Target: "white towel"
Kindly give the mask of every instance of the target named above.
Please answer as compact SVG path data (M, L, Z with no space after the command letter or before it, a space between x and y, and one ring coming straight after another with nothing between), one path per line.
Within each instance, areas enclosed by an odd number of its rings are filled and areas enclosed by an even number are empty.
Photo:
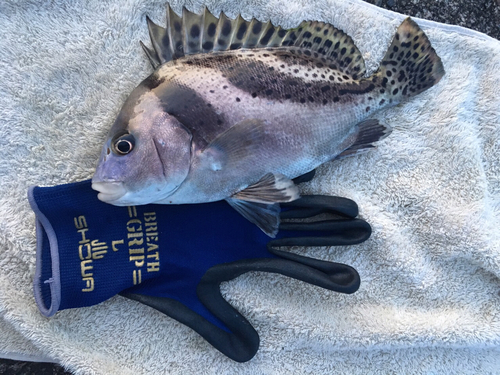
M72 2L4 2L0 7L0 114L0 357L52 360L79 374L237 374L406 373L495 374L500 370L500 42L471 30L415 19L424 30L444 64L446 75L435 87L394 108L377 113L375 117L395 130L377 149L366 154L322 165L313 181L302 187L302 193L338 195L352 198L359 204L361 216L373 226L373 235L366 243L352 247L296 249L298 253L354 266L359 271L363 284L355 295L342 295L273 274L250 273L223 285L223 295L253 323L261 338L261 348L253 360L239 365L218 352L192 330L150 308L117 296L94 307L63 311L48 320L38 312L31 289L35 265L35 226L26 195L29 185L53 185L91 178L104 138L127 95L152 70L137 41L148 41L146 14L159 24L165 21L165 1L138 0L76 1ZM205 3L214 15L223 10L230 17L256 18L292 28L304 19L326 21L350 34L363 55L370 73L376 70L403 16L376 8L357 0L315 0L218 1L186 1L187 9L199 12ZM180 14L183 2L175 0L171 7Z

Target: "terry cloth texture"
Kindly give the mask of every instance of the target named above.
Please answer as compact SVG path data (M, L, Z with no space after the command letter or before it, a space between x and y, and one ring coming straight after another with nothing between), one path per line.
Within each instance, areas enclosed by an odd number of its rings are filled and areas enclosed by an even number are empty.
M277 275L251 273L223 285L223 295L250 320L261 336L261 348L253 360L239 365L222 355L190 329L152 309L117 296L94 307L63 311L48 320L38 312L31 287L35 271L35 220L26 197L30 185L54 185L91 178L106 134L128 93L152 71L137 41L148 41L146 14L159 24L165 21L165 2L147 0L109 1L4 2L0 7L0 87L0 147L2 151L0 177L0 356L51 360L78 374L187 374L236 374L409 373L498 374L500 363L500 43L484 35L460 28L414 19L427 33L447 72L439 84L407 102L373 116L394 128L393 133L370 153L325 164L319 168L315 179L302 187L302 193L338 195L356 200L362 216L373 226L373 235L366 243L346 248L293 249L298 253L354 266L359 272L363 283L355 295L341 295ZM258 18L285 27L296 27L303 19L329 22L351 35L365 59L369 73L376 70L403 16L355 0L237 1L187 1L188 10L200 11L205 3L214 14L224 11L230 17ZM184 2L174 1L171 7L179 14Z

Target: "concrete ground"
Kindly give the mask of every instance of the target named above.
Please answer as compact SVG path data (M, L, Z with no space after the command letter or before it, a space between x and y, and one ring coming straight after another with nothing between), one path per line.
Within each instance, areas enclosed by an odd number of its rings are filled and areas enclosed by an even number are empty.
M458 25L479 31L499 40L500 40L500 0L364 0L367 2L383 8L411 16L422 18L444 23ZM52 375L70 375L63 368L57 365L44 363L33 363L0 359L0 374L7 375L21 374Z

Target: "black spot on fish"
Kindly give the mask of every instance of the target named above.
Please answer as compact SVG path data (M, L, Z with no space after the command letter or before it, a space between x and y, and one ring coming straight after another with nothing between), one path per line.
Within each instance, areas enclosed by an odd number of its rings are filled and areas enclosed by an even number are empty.
M321 89L322 92L326 92L332 89L331 88L329 85L324 85L326 86L322 86Z
M404 42L402 44L401 42L401 46L404 48L407 48L411 46L411 42Z
M270 39L274 32L274 28L270 28L261 39L260 42L261 45L267 45Z
M400 40L400 36L399 33L396 33L395 35L395 39L398 40Z
M242 23L239 28L237 32L236 37L240 40L242 39L247 29L247 25L246 23Z
M281 39L282 38L286 35L287 31L286 29L281 29L278 31L278 35Z
M226 37L230 34L231 30L231 25L230 21L226 20L223 24L221 31L222 35L226 36Z
M208 27L207 29L207 33L209 37L213 37L215 35L216 29L216 25L215 23L211 23Z
M254 92L251 94L252 98L256 98L257 97L257 93L255 92Z
M379 105L383 105L385 103L385 99L381 99L379 103Z
M397 88L393 90L392 94L395 95L399 92L398 88Z
M381 85L385 88L386 88L388 80L385 76L382 80Z
M334 97L333 100L333 102L339 102L340 98L338 97Z
M386 74L389 78L390 77L392 76L392 73L389 69L387 72L386 70Z
M418 53L415 52L412 56L414 59L418 58L419 54L418 56Z
M302 104L306 102L306 99L304 98L300 98L300 103L302 103Z
M399 50L398 46L394 45L396 46L393 46L393 51L396 52Z
M347 49L344 47L343 47L340 52L340 53L342 56L346 53Z
M261 33L260 32L262 28L262 23L258 21L253 25L252 32L255 34Z
M344 88L339 90L339 94L341 95L350 94L356 94L354 95L364 94L372 91L375 87L376 86L372 83L369 84L369 85L363 88L360 88L362 87L352 89L348 88Z
M304 39L305 38L310 38L312 36L311 32L307 31L303 34Z
M229 49L232 50L238 49L241 48L242 44L243 43L233 43L231 44Z
M311 102L314 102L314 98L312 96L308 96L308 100Z
M195 24L191 27L190 34L192 38L196 38L199 37L200 31L200 30L199 26Z
M334 80L334 76L332 75L330 75L329 78L329 80L333 81Z
M324 44L324 47L328 49L329 48L331 47L333 43L332 42L331 40L326 40Z
M311 56L311 51L307 50L305 50L304 53L306 56Z
M273 94L273 90L271 89L267 89L265 92L266 95L269 96Z
M219 38L218 40L218 44L222 46L225 46L226 45L226 41L222 39Z
M368 107L370 106L366 107L366 112L369 112L370 111L370 107Z
M383 61L382 64L383 66L392 65L396 66L397 64L397 62L393 60L385 60L387 61Z
M317 37L316 36L313 40L313 42L318 44L321 43L322 39L323 38Z
M162 47L167 48L170 46L170 39L168 33L165 33L165 34L162 39Z
M181 33L181 23L179 21L175 21L174 23L174 27L175 31L179 33L180 31Z

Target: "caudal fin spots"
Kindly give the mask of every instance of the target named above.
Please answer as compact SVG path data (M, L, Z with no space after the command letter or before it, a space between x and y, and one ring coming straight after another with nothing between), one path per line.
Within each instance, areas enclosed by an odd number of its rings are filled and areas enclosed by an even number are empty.
M409 97L417 94L435 85L442 77L445 73L441 60L431 45L427 37L415 22L408 17L399 27L376 75L382 77L381 82L381 94L388 88L395 101L399 101L405 97Z

